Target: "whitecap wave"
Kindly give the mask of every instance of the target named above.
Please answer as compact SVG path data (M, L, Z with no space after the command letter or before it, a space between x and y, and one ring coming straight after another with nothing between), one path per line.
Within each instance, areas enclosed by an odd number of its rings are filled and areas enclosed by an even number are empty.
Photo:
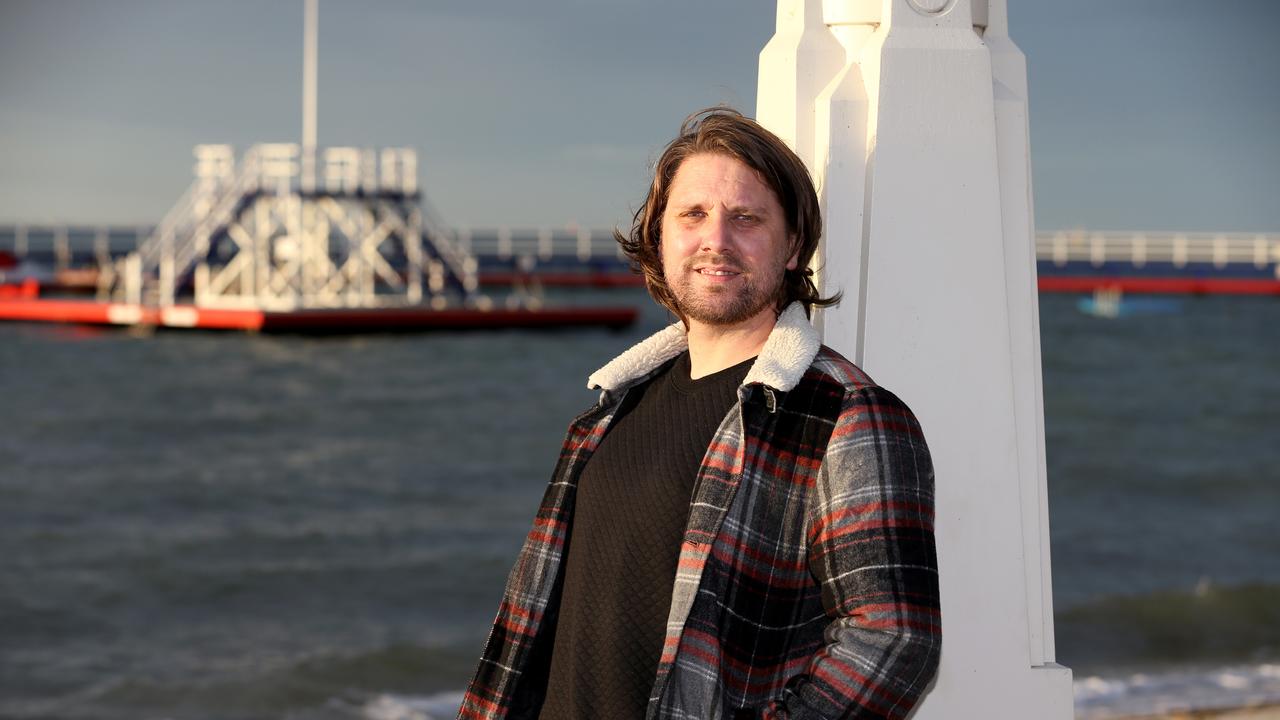
M1123 676L1088 676L1077 678L1074 683L1075 712L1077 720L1103 720L1120 717L1206 709L1243 707L1280 703L1280 664L1255 665L1140 673ZM456 717L464 694L460 691L423 696L380 694L366 701L360 709L360 717L366 720L445 720Z
M376 696L365 703L361 709L361 717L367 720L447 720L456 717L463 698L463 691L436 694L423 697L383 694Z
M1175 670L1162 672L1140 673L1117 677L1088 676L1077 678L1074 684L1076 716L1079 720L1103 720L1107 718L1220 708L1233 708L1280 703L1280 663L1258 665Z

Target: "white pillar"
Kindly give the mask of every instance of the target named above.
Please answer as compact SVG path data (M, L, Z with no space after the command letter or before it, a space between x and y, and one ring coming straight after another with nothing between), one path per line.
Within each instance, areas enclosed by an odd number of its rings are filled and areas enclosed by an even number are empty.
M1072 717L1071 671L1054 663L1052 608L1028 142L1025 60L1008 36L1005 0L827 0L820 19L806 12L798 34L793 19L798 0L779 0L779 33L762 54L758 118L796 146L820 185L826 222L824 248L815 262L825 292L844 291L843 304L820 314L825 340L903 398L920 417L933 454L937 479L937 534L943 614L943 655L938 677L914 716L918 719L969 718L1058 720ZM795 52L795 77L828 76L829 82L814 92L777 80L786 64L772 49L799 35L818 53ZM811 150L803 144L810 110L813 118Z
M777 30L760 55L756 119L790 145L809 167L813 168L814 98L844 64L842 47L822 23L822 0L777 0Z

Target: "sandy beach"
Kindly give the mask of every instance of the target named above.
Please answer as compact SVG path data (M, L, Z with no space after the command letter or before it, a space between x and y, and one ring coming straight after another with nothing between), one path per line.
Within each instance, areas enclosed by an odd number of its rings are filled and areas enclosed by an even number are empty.
M1115 720L1280 720L1280 704L1269 704L1259 706L1239 708L1227 708L1180 711L1150 715L1126 716Z

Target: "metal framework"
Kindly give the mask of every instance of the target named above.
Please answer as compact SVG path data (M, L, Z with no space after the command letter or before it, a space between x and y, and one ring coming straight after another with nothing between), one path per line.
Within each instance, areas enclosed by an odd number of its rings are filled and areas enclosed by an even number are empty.
M476 293L475 260L455 245L438 220L421 211L415 152L406 148L364 149L337 146L325 149L315 189L305 189L298 144L264 144L252 146L237 164L229 145L197 145L194 183L136 251L105 265L99 279L99 299L167 307L188 296L197 307L277 309L391 307L429 302L433 307L482 303Z

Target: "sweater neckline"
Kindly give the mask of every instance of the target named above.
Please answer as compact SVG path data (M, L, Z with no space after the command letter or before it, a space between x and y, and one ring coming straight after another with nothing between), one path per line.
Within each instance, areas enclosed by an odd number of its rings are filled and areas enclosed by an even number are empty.
M691 360L689 352L686 350L677 356L667 374L674 388L683 394L690 395L709 391L713 388L728 386L735 390L742 382L757 357L752 357L732 366L696 379L691 378Z

